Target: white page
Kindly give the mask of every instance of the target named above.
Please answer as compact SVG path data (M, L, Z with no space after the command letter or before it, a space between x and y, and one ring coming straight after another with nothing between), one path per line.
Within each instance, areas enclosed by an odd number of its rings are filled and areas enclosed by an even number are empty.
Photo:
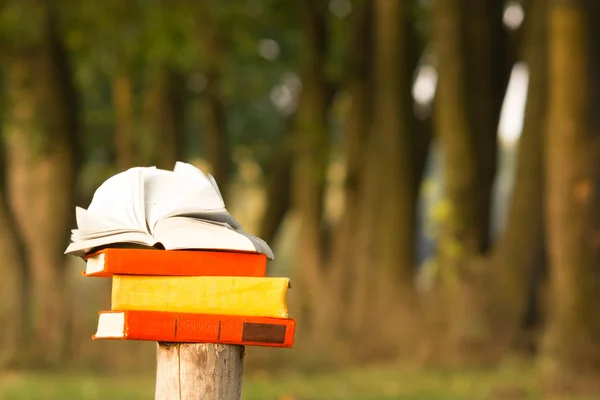
M243 235L222 225L200 220L183 217L173 217L167 219L161 220L157 223L154 236L157 241L163 244L165 248L170 250L177 249L201 249L230 250L249 251L256 252L256 249L251 241Z
M181 210L183 211L175 216L183 216L193 218L200 219L228 224L232 229L237 230L242 230L242 226L229 212L225 211L205 211L199 212L191 208L188 213L186 210Z
M216 191L221 199L222 201L223 199L220 190L217 183L215 179L212 175L208 174L207 173L207 177L209 181Z
M84 209L80 207L76 207L76 220L79 232L95 232L101 235L105 232L109 231L118 230L124 231L125 230L131 230L131 226L125 224L121 221L115 220L108 216L103 215L96 212Z
M204 174L202 171L191 164L178 161L176 163L173 171L177 173L185 174L190 177L198 180L199 184L206 184L203 182L207 181L209 182L223 202L223 200L221 193L217 183L213 176L209 174ZM225 207L225 205L222 206Z
M91 250L97 247L115 244L136 244L148 246L153 246L156 242L153 238L146 233L140 232L127 232L118 234L87 240L77 241L70 244L67 248L64 254L67 254L81 257Z
M274 260L274 254L272 250L268 244L263 240L256 236L247 233L242 231L237 231L246 237L250 240L257 251L266 255L269 260Z
M223 202L212 186L207 180L203 181L197 177L192 179L189 174L176 173L172 171L157 169L146 176L144 188L146 198L145 204L146 219L152 233L158 220L175 215L215 211L225 211Z
M136 227L142 230L147 231L146 226L143 209L143 177L142 172L143 168L131 168L131 169L113 176L105 181L95 192L88 210L102 216L107 219L132 228Z

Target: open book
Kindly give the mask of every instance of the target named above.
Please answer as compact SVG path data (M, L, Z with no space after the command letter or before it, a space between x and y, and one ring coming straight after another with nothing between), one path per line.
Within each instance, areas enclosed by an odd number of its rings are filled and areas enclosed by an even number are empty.
M215 180L190 164L177 162L173 171L164 170L153 167L136 167L115 175L107 180L97 189L87 210L80 207L76 208L77 229L72 230L71 243L64 253L82 257L88 253L102 247L136 246L161 247L167 250L186 249L203 249L233 251L247 251L265 254L269 259L273 259L273 254L269 246L259 238L245 233L240 225L227 210Z

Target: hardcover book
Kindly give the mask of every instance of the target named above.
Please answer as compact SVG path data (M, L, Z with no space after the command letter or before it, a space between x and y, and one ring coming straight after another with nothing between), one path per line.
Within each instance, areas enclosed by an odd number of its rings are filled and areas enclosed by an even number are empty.
M223 315L210 315L145 311L104 311L99 313L98 328L92 339L142 340L164 342L214 343L289 348L293 346L295 330L295 320L291 319L269 318Z
M136 249L108 248L86 256L86 269L83 275L93 277L111 277L115 275L146 275L179 276L243 276L262 277L266 276L267 259L265 254L253 252L183 250L171 251L147 249Z

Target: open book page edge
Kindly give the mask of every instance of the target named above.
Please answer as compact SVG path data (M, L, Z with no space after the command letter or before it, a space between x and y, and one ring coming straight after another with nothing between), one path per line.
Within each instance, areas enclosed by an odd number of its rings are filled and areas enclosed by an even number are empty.
M145 231L145 221L139 219L135 214L134 204L137 196L135 191L139 184L140 176L142 170L152 168L140 167L135 167L119 173L108 178L97 188L89 205L88 210L120 222L121 225L125 225L131 227L136 227Z
M145 208L145 189L144 180L146 175L156 170L156 167L139 168L137 172L137 176L136 185L133 185L129 188L132 192L133 203L132 201L131 209L133 216L137 222L139 227L143 229L146 233L150 234L150 230L147 223Z
M146 233L140 232L128 232L91 239L71 242L64 253L65 254L82 257L94 248L111 245L135 244L153 247L156 241L153 237Z
M76 221L78 228L76 231L81 232L87 231L88 232L97 232L117 230L130 230L132 229L131 225L127 225L121 222L112 219L97 212L92 211L76 206Z
M180 212L165 215L164 219L176 217L182 217L198 219L217 222L220 223L224 223L228 225L235 230L242 230L241 224L226 210L216 210L212 211L208 210L204 211L199 211L196 209L190 209L184 210Z
M183 217L174 217L162 220L157 223L154 236L157 242L160 242L167 250L186 249L197 249L230 250L257 252L253 242L244 235L237 231L222 225L199 219Z
M236 231L242 235L243 235L252 242L257 252L265 254L270 261L274 260L274 254L272 250L268 244L263 240L256 236L252 235L240 230Z
M157 169L154 173L146 175L144 183L145 187L145 213L150 232L154 231L155 226L158 221L172 215L180 215L184 213L212 211L216 212L225 211L223 202L212 186L203 175L198 178L199 174L183 173Z
M193 177L198 177L206 179L211 185L222 200L223 198L217 183L213 176L210 174L206 174L191 164L179 161L177 161L173 170L174 172L186 174Z
M213 176L210 174L208 174L207 177L209 181L214 188L217 193L222 200L223 200L223 198L217 183Z

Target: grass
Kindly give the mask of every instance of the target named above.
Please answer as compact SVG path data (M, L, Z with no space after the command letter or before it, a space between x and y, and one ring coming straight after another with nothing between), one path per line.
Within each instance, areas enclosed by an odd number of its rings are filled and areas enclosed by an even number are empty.
M244 381L243 400L393 400L510 400L549 399L542 396L535 374L530 368L517 365L507 365L493 369L486 369L451 371L423 371L393 366L383 366L315 374L287 374L281 377L274 377L264 373L247 374ZM6 373L0 376L0 400L92 400L101 399L122 400L153 399L154 376L113 376L71 373L49 374L28 374ZM568 396L559 400L588 400L588 398Z

